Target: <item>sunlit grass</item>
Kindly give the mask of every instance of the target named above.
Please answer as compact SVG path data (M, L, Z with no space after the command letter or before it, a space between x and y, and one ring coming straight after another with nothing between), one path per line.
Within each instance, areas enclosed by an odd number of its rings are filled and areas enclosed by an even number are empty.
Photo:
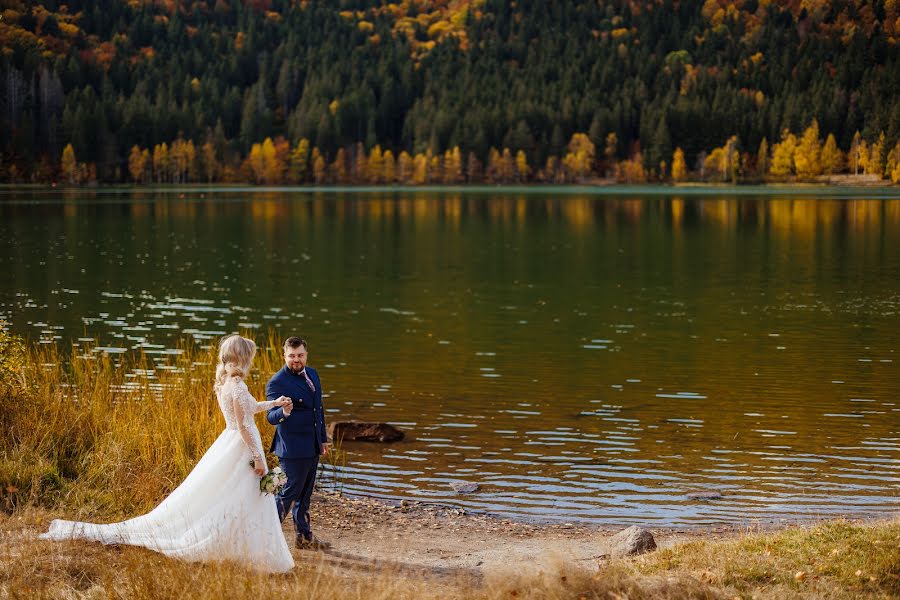
M15 344L7 334L0 332L7 340L4 367L7 375L0 376L0 483L14 487L10 502L110 515L123 515L148 510L179 484L225 426L213 392L215 350L186 346L181 355L171 356L157 379L134 373L150 372L155 366L148 356L133 353L114 357L77 348L67 354L50 345ZM257 399L264 399L265 380L283 365L278 342L270 339L258 353L248 386ZM271 427L261 414L256 418L264 440L271 436Z

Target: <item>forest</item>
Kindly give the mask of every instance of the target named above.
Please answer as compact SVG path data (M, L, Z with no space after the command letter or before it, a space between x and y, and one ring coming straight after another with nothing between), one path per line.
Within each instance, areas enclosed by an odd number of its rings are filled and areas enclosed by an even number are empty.
M396 3L373 0L138 0L0 1L0 181L15 183L139 183L246 182L273 184L336 183L424 183L650 181L816 181L839 175L900 182L900 0L707 0L703 2L600 0L406 0Z

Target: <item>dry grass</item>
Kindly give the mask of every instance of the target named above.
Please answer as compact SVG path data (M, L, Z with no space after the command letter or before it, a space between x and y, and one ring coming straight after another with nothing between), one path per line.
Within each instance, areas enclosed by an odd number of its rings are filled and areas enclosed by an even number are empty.
M0 458L0 483L17 491L4 497L7 504L65 508L72 516L101 513L111 517L146 511L177 486L225 426L213 393L215 351L188 346L181 355L172 358L157 380L139 375L155 366L146 355L125 355L117 366L109 356L95 354L84 348L63 355L53 346L28 346L0 331L0 374ZM262 400L266 378L283 365L277 343L272 340L258 354L253 375L248 383L253 394ZM257 419L264 440L271 436L271 427L260 414Z
M81 542L48 542L35 539L53 516L110 520L146 512L179 483L224 427L212 391L214 353L188 347L157 380L127 376L136 369L150 369L148 357L131 357L118 367L108 356L85 360L83 349L62 356L55 348L29 346L0 331L0 562L0 597L95 598L235 598L283 595L302 598L449 598L509 599L514 598L666 599L709 598L900 598L900 520L868 525L835 522L808 529L798 528L722 542L691 542L637 559L597 565L511 565L510 575L482 578L476 573L424 573L419 570L352 565L306 553L296 555L297 567L287 575L266 577L232 564L187 564L139 548L111 547ZM281 367L280 353L273 339L258 355L250 390L260 398L266 375ZM270 425L260 418L264 438Z
M696 542L657 552L640 559L616 561L597 568L558 564L539 572L536 565L520 564L508 575L482 579L471 573L438 574L409 569L381 569L329 561L328 555L298 554L295 570L285 575L260 575L234 564L187 564L139 548L106 546L84 542L48 542L34 539L50 517L43 511L22 508L14 516L0 517L0 597L79 598L187 598L210 599L285 596L296 598L399 600L429 598L498 600L503 599L669 599L740 598L807 599L900 598L899 521L872 525L830 523L818 527L751 536L729 542ZM802 570L808 574L798 579L794 576Z

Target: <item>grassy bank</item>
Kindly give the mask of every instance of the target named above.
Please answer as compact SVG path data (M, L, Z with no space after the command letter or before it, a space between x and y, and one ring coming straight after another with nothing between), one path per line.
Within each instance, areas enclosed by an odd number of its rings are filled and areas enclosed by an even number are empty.
M154 506L182 480L225 425L212 394L214 352L190 347L170 359L156 379L148 376L153 361L143 356L122 357L120 363L80 348L67 353L48 346L31 346L0 331L0 553L0 597L232 598L284 594L304 598L667 598L890 598L900 596L900 519L874 524L832 523L765 534L754 534L723 542L690 542L633 560L547 565L553 557L537 556L531 564L510 565L510 573L483 578L469 572L437 573L345 563L330 555L297 554L298 566L286 576L263 576L232 565L190 565L141 549L76 542L54 543L35 539L53 516L108 521L138 514ZM258 355L250 389L259 398L267 375L282 365L276 342ZM265 439L270 427L258 416Z
M297 567L287 575L264 576L231 564L190 565L135 547L110 547L82 542L58 543L35 540L35 534L43 529L51 515L42 510L20 509L10 516L0 517L0 597L31 597L228 598L288 597L398 600L428 598L464 599L556 598L617 599L760 598L798 599L900 598L900 521L861 525L835 521L809 529L798 528L770 534L747 535L732 541L686 543L636 559L597 564L554 562L552 556L538 556L533 563L510 565L510 572L480 577L466 572L438 574L414 570L340 563L327 555L297 554Z

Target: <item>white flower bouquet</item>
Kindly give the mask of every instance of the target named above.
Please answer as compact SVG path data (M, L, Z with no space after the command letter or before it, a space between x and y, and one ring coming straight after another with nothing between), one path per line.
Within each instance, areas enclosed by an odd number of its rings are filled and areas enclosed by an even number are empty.
M260 492L264 494L271 494L275 495L279 494L287 483L287 476L279 466L276 466L260 479L260 485L259 483Z

